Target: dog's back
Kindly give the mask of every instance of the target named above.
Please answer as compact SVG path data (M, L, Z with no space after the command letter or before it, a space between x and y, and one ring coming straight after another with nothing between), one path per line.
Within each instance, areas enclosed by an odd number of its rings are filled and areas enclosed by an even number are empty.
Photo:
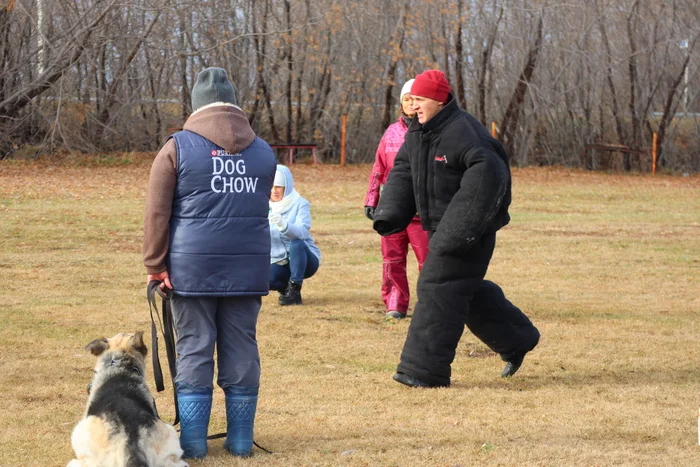
M95 391L87 411L87 416L94 416L104 421L110 428L110 437L115 445L123 446L126 467L148 467L148 461L139 442L144 437L144 433L153 429L158 419L152 400L144 388L141 380L130 374L116 373L109 378Z

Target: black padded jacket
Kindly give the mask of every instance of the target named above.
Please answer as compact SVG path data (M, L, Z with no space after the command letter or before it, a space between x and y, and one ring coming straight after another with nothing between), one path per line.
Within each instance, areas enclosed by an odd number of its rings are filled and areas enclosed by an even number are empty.
M431 235L429 248L434 254L443 255L466 253L482 234L495 232L509 223L508 207L511 201L511 182L508 156L503 148L472 115L460 109L453 97L447 105L422 126L415 118L409 127L404 143L396 158L375 213L373 227L381 236L403 231L417 212L420 216L423 228Z

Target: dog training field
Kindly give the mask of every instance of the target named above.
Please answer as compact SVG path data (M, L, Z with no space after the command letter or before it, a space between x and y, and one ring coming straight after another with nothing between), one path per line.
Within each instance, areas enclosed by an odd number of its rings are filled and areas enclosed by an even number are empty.
M222 440L210 441L209 458L190 466L699 466L698 413L700 406L700 177L621 175L543 168L513 169L512 222L501 231L488 277L501 285L509 298L526 312L542 333L541 341L512 380L498 378L503 362L466 331L453 366L453 385L450 389L412 390L391 380L409 322L386 322L380 295L381 259L378 237L361 211L370 166L351 167L298 165L292 168L298 191L312 203L313 234L323 254L318 274L304 283L304 306L279 308L276 293L265 298L257 329L263 368L255 440L275 454L258 451L252 459L235 459L222 450ZM94 357L82 348L91 340L123 332L146 331L150 351L150 320L145 296L146 274L141 262L143 208L151 155L66 160L64 164L0 161L0 466L63 466L73 457L69 435L85 409L87 383L91 380ZM216 389L210 434L226 429L222 392ZM173 420L172 387L155 395L162 418ZM408 263L413 291L417 274L414 260ZM146 371L154 393L150 357Z

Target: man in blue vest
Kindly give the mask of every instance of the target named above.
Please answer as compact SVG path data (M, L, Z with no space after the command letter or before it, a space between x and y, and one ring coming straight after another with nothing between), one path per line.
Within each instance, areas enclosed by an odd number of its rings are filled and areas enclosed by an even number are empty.
M236 104L235 91L222 68L208 68L199 73L192 91L192 113L185 123L183 130L172 135L155 158L149 178L144 227L144 262L149 280L162 281L162 286L172 290L172 307L177 335L177 374L175 382L181 423L181 446L186 458L204 458L207 452L207 436L212 400L215 346L217 351L218 385L225 391L227 437L224 445L233 455L247 457L252 453L254 421L260 377L260 363L256 337L256 326L262 296L269 293L270 244L268 203L276 169L276 159L269 145L253 132L245 114Z

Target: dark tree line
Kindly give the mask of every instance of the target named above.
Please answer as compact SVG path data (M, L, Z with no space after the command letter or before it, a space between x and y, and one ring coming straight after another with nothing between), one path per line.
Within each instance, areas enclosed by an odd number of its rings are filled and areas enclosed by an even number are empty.
M489 127L494 120L515 164L594 166L598 163L583 157L586 144L607 143L648 151L655 131L660 143L659 166L672 170L700 170L700 53L700 4L695 0L597 0L563 3L546 0L420 0L356 2L321 0L0 0L0 157L57 151L156 151L170 131L180 126L190 111L189 92L199 69L219 65L228 71L237 88L240 103L258 133L272 142L315 142L327 162L339 159L341 114L348 115L347 153L349 162L370 162L382 131L398 116L398 93L404 81L427 68L440 68L448 75L458 102Z

